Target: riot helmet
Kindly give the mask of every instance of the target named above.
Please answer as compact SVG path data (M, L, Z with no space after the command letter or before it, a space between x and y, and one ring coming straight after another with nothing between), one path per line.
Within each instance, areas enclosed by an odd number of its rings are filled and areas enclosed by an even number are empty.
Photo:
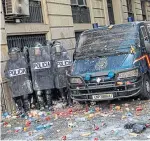
M48 46L52 47L54 43L53 41L49 40L47 40L47 46Z
M55 53L57 54L61 54L61 43L57 41L54 42Z
M69 54L65 51L63 53L62 51L62 56L65 57Z
M16 47L14 47L10 49L9 52L9 56L11 60L17 60L19 57L19 53L21 52L20 48Z

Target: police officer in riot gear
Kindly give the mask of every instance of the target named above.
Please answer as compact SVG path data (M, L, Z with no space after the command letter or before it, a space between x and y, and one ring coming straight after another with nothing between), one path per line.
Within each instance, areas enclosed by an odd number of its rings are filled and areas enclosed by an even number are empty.
M53 63L54 75L54 80L55 88L59 89L59 91L60 91L63 102L64 103L68 102L66 103L70 105L72 104L71 101L70 96L68 92L67 74L67 73L69 74L71 70L72 61L69 56L67 51L66 50L61 44L60 42L56 41L54 42L53 43L51 51Z
M36 43L35 47L29 48L29 55L30 63L32 78L33 88L36 92L37 99L39 106L40 110L43 110L47 105L49 110L53 110L52 105L52 96L51 89L55 88L54 87L53 78L52 68L51 65L50 48L47 46L43 46L39 43ZM46 101L44 100L45 98L46 100Z
M31 94L33 91L31 82L27 60L24 55L20 50L18 47L15 47L10 49L9 54L10 59L8 61L6 65L5 71L6 79L7 77L9 81L9 85L12 92L12 96L15 101L16 104L19 110L19 112L26 112L30 110L30 108L28 98L28 94Z

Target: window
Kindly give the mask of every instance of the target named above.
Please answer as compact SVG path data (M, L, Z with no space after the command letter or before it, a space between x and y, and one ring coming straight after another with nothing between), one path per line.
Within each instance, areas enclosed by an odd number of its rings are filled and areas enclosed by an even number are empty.
M86 0L71 0L71 6L72 10L73 22L76 23L90 23L91 22L90 17L90 13L89 9L86 5Z
M46 38L45 34L38 34L36 35L23 35L9 36L7 38L8 47L9 49L13 47L18 47L22 49L20 50L22 50L24 46L31 47L33 47L35 43L35 42L39 42L43 45L46 45Z
M29 0L29 10L30 16L28 17L21 17L19 18L21 23L43 23L43 16L42 12L41 1L37 0ZM13 16L9 17L11 16L6 16L5 5L5 0L2 0L3 7L5 16L5 21L8 22L13 23L15 22L15 18Z
M86 0L71 0L71 5L82 6L86 6Z
M86 0L78 0L78 4L82 6L86 5Z
M78 5L78 0L71 0L71 5Z
M146 42L148 39L148 34L145 27L143 26L141 26L142 39L143 38Z
M133 13L132 10L132 0L127 0L127 5L128 13Z
M72 10L73 22L76 23L90 23L91 21L90 16L90 12L88 7L80 7L76 6L78 7L72 6Z
M43 21L43 17L41 3L40 1L36 1L30 0L29 5L29 10L30 16L29 17L25 17L21 19L21 22L24 23L42 23Z

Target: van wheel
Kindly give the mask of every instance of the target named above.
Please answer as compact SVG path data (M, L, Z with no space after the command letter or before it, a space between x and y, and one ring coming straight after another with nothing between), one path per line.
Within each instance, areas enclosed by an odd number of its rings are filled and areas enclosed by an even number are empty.
M149 75L145 74L144 76L143 83L143 87L141 93L141 98L144 99L150 99L150 79Z

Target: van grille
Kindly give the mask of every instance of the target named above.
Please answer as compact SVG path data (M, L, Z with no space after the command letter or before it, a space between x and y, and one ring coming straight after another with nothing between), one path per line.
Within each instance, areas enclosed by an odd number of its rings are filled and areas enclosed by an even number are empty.
M97 86L95 85L100 86L107 86L105 85L109 86L107 85L111 86L114 86L115 85L115 81L114 78L111 79L106 76L101 76L99 77L92 77L89 81L85 81L88 86ZM99 83L97 81L98 78L101 79Z

